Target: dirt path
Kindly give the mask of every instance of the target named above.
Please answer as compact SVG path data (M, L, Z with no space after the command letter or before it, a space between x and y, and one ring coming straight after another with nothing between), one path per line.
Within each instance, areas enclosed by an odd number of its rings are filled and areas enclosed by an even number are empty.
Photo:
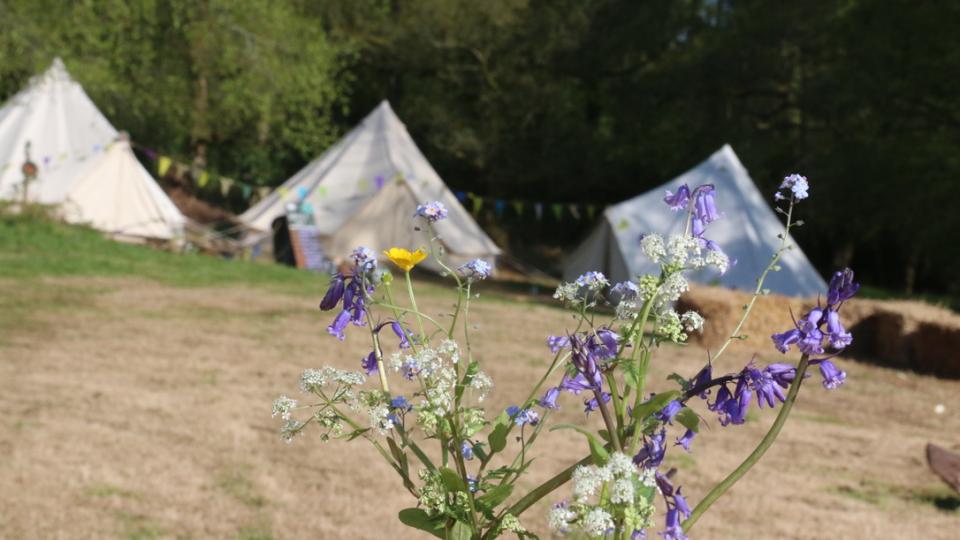
M413 504L387 465L363 442L323 444L310 433L289 445L280 441L269 404L280 394L296 395L300 370L330 363L355 370L366 349L362 333L352 333L343 346L323 331L328 319L314 309L321 293L299 298L249 289L178 289L136 280L48 280L42 286L0 282L0 294L16 309L0 320L0 503L0 538L243 538L420 538L397 523L396 512ZM953 448L960 444L960 384L840 360L849 375L847 386L830 394L813 383L807 387L778 445L695 529L694 538L901 538L954 539L960 529L958 502L926 469L922 449L928 440ZM476 353L497 383L489 406L500 409L519 399L549 359L542 337L562 331L570 319L558 309L482 300L473 311L478 325ZM774 416L764 411L740 428L721 428L714 421L689 456L676 448L669 458L688 497L695 501L750 451ZM583 440L562 432L542 435L532 481L545 478L585 453ZM690 376L702 361L704 351L691 347L662 351L654 368L661 379L673 370ZM584 420L578 402L565 396L557 421L600 422L597 416ZM529 528L545 531L544 504L522 519ZM730 356L719 369L737 369L745 361ZM435 299L427 308L439 312L444 305ZM937 403L946 405L947 414L933 414ZM565 497L565 489L548 501Z

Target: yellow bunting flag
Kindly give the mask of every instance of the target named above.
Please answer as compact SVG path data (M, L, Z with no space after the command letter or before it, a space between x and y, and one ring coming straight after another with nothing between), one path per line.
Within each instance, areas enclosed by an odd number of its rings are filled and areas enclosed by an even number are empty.
M204 188L209 181L210 176L207 171L203 171L199 174L199 178L197 180L197 186L200 188Z
M318 197L323 198L327 196L327 191L326 187L322 186L318 186L315 191Z
M168 157L164 156L160 156L158 160L158 175L161 177L165 176L170 167L172 163L172 159Z
M360 192L367 192L369 188L369 180L365 179L361 179L358 184L358 188Z
M277 192L278 192L281 199L284 200L286 199L289 193L288 189L284 186L281 186L277 188Z

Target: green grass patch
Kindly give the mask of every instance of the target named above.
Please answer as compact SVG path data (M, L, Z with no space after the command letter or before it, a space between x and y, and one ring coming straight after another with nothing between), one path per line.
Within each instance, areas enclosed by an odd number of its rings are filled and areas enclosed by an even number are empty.
M254 483L248 478L249 466L233 467L218 474L215 480L216 487L225 493L233 497L245 505L251 508L260 508L266 505L267 501L263 496L259 494Z
M798 419L817 423L833 425L848 425L841 418L829 415L799 412L794 412L793 416Z
M175 254L143 246L120 243L105 238L98 232L89 228L64 224L27 214L22 215L0 214L0 277L18 280L31 280L44 277L139 277L178 287L208 287L234 285L244 285L269 288L279 292L322 294L327 282L326 277L312 272L301 271L280 265L223 259L197 254Z
M151 540L159 538L165 534L164 530L156 524L151 521L149 517L142 515L129 513L122 511L117 511L115 516L122 526L122 537L128 540Z
M240 529L237 536L237 540L275 540L273 534L269 528L263 525L257 525L255 526L248 526Z
M139 496L136 493L111 484L95 484L89 486L83 490L84 496L91 498L109 498L113 497L126 498L135 498Z

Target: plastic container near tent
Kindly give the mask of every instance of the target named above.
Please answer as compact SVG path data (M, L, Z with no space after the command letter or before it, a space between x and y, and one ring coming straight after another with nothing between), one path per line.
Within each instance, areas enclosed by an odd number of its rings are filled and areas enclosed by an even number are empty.
M466 211L423 155L387 101L383 102L341 140L239 217L243 222L256 232L250 235L249 243L255 243L269 234L276 220L285 216L290 203L312 209L316 230L321 237L328 256L336 260L345 260L356 246L363 245L379 252L393 246L415 248L427 243L424 234L413 229L416 223L412 218L418 203L439 200L448 208L449 216L435 225L452 263L480 257L493 264L500 250ZM425 267L437 269L430 262Z
M31 80L27 87L6 102L0 110L0 199L21 200L59 206L64 218L71 222L86 223L116 237L130 240L143 239L171 240L182 236L185 218L133 154L129 144L107 120L77 82L72 79L60 59L56 59L47 71ZM29 151L29 159L39 167L37 177L24 187L21 169Z
M771 207L772 193L766 198L758 189L731 147L726 145L699 165L655 189L606 209L600 222L564 263L564 278L571 281L586 271L597 270L604 272L611 281L620 281L648 273L658 273L658 269L640 250L640 238L645 233L657 233L665 236L683 232L686 218L685 212L673 212L663 201L667 189L675 193L680 185L687 184L692 188L704 184L713 184L717 189L716 202L724 218L709 224L705 237L718 243L734 264L723 276L710 269L692 273L692 281L743 290L754 290L757 279L779 246L783 226ZM781 271L769 273L764 286L774 292L791 296L814 296L826 290L825 282L793 239L787 238L795 247L783 253L780 263Z

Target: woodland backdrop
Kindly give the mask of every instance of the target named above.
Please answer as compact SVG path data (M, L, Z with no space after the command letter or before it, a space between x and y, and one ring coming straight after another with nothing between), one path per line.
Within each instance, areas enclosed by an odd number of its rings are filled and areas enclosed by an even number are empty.
M960 297L959 213L952 204L960 172L960 31L960 3L895 0L816 0L774 3L756 0L408 0L73 0L0 0L0 98L8 98L59 55L114 125L130 132L134 141L187 161L199 157L214 171L254 185L275 186L333 142L382 99L389 99L428 158L452 188L494 197L614 203L654 187L701 161L724 143L730 143L767 194L787 173L800 172L811 178L812 196L798 240L823 274L839 264L852 264L866 283L905 293L924 292ZM539 221L484 209L479 221L519 259L547 265L591 228L590 220ZM212 192L201 195L238 211L245 202Z

